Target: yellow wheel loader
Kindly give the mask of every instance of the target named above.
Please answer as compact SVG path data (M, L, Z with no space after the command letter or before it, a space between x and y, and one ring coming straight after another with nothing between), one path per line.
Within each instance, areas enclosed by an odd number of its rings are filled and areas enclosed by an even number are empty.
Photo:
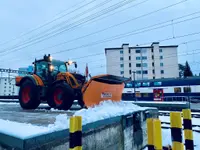
M76 69L77 67L76 62L68 61L68 62L57 60L52 59L51 55L45 55L42 59L33 61L34 67L34 72L25 76L16 76L16 86L20 86L19 93L19 100L20 106L24 109L35 109L39 106L42 101L46 101L50 107L58 109L69 110L75 100L78 100L79 105L86 108L91 107L98 104L102 101L108 100L119 101L121 100L122 92L124 88L124 83L130 79L111 75L101 75L92 77L89 81L86 81L86 77L80 74L74 73L70 73L68 70L68 66L74 64Z

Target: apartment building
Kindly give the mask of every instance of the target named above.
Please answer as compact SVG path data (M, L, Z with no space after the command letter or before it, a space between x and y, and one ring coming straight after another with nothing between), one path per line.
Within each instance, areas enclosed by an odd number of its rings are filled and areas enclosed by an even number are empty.
M150 46L146 46L142 47L141 46L129 47L129 44L124 44L120 47L114 48L105 48L107 73L109 74L131 78L133 79L133 75L135 75L135 79L147 79L168 78L174 78L179 77L178 60L177 51L178 45L174 45L162 46L159 45L159 42L153 42Z
M19 88L16 86L15 85L15 78L11 77L10 78L8 77L0 77L0 96L7 96L18 95Z

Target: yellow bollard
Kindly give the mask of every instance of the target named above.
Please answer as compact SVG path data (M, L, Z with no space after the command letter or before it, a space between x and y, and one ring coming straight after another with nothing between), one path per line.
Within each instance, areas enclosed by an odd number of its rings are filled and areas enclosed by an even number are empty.
M147 121L147 134L148 144L147 147L148 145L148 150L154 150L153 134L153 119L152 118L148 118Z
M73 116L75 117L71 117L70 120L70 131L69 146L69 150L82 150L82 117L80 116Z
M162 150L162 136L161 125L161 121L159 119L155 119L153 122L153 134L154 148L156 150Z
M175 150L183 150L184 146L182 142L182 126L181 113L179 112L170 112L170 119L171 133L172 143L173 141L172 145L172 149Z
M186 150L194 150L193 134L192 128L191 113L190 109L184 109L182 110L183 114L183 120L184 130L185 146Z

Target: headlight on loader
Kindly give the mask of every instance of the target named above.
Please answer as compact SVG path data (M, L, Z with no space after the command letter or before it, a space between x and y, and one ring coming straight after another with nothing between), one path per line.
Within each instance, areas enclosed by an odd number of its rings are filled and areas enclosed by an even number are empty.
M50 72L52 72L54 68L53 64L52 66L51 64L49 67Z

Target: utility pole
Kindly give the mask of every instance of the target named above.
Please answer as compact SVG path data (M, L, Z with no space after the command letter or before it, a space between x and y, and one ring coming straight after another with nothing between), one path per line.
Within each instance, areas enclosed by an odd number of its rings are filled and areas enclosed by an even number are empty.
M134 85L134 92L135 102L136 100L136 95L135 82L135 77L136 71L132 71L133 75Z

